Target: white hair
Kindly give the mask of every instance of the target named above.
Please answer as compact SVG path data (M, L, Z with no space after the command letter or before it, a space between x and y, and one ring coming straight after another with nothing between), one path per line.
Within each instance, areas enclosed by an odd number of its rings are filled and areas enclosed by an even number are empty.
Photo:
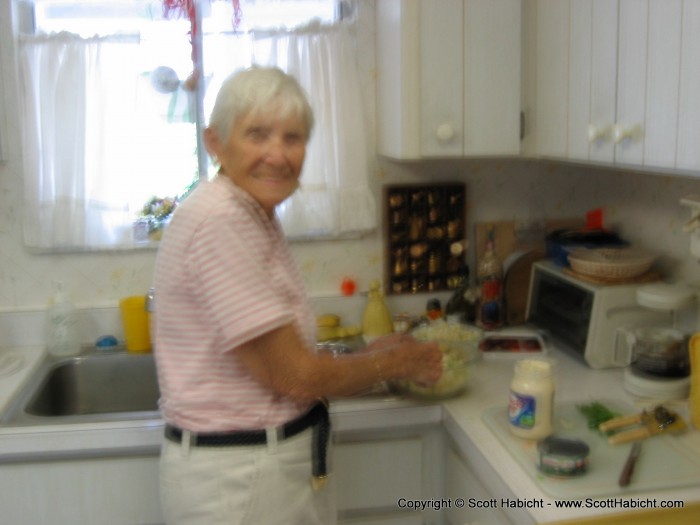
M303 89L295 78L276 67L254 66L234 73L224 80L217 95L208 126L214 130L222 141L228 140L232 128L238 119L250 113L280 112L280 116L298 115L305 124L307 141L310 136L314 122L313 112Z

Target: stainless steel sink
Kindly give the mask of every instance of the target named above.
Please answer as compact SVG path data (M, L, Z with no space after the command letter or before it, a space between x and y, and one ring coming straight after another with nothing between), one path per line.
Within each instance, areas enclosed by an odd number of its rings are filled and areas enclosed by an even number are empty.
M158 408L159 391L157 382L155 362L152 354L130 354L123 351L105 354L93 354L71 358L57 359L47 359L25 386L0 420L1 424L52 424L139 419L159 417Z
M47 358L18 394L0 419L1 425L49 425L159 418L158 401L160 395L157 381L155 361L152 354L132 354L122 351L107 353L95 353L69 358ZM319 343L317 350L331 352L334 356L359 350L364 345L360 338ZM362 396L386 396L388 392L371 390Z

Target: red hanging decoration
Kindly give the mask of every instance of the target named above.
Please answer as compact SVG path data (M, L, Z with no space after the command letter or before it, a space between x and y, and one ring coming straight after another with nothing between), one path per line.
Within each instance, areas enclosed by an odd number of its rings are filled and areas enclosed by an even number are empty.
M234 8L233 23L234 23L233 28L234 30L238 28L242 18L242 10L240 6L240 0L232 0L233 10Z
M195 0L163 0L164 16L169 19L171 16L180 17L184 16L188 18L193 26L194 28L195 12Z
M165 18L178 17L186 17L190 22L190 34L191 56L194 65L194 69L192 73L185 82L185 88L189 91L194 91L199 75L197 65L196 38L198 28L196 23L195 6L195 2L199 0L162 0ZM234 12L233 19L234 29L237 29L242 17L242 11L240 7L240 0L231 0Z
M164 16L169 19L172 15L176 17L184 17L188 18L194 31L195 29L195 0L163 0ZM232 0L232 3L234 12L233 17L234 29L237 29L242 17L242 11L240 5L240 0Z

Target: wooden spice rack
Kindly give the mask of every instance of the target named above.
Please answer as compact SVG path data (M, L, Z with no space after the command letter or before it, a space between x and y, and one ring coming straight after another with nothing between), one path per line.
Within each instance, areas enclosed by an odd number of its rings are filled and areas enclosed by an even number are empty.
M385 241L385 293L390 294L400 294L448 290L458 288L467 271L466 258L466 190L464 184L453 183L422 185L389 185L384 187L383 198Z

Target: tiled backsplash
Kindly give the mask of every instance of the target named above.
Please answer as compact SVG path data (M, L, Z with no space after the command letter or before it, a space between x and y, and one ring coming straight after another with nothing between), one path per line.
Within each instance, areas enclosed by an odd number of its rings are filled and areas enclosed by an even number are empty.
M14 347L44 345L46 340L45 326L46 312L42 310L27 310L14 312L0 313L0 349ZM80 339L83 344L92 344L102 335L114 335L119 341L123 341L123 333L119 309L115 307L104 307L102 308L84 308L79 310L79 327ZM366 295L358 294L350 297L332 296L311 298L317 314L332 313L339 315L344 325L360 325L366 300ZM450 295L447 291L429 296L420 295L385 298L389 309L394 313L408 312L414 314L424 313L427 297L437 297L445 304Z

